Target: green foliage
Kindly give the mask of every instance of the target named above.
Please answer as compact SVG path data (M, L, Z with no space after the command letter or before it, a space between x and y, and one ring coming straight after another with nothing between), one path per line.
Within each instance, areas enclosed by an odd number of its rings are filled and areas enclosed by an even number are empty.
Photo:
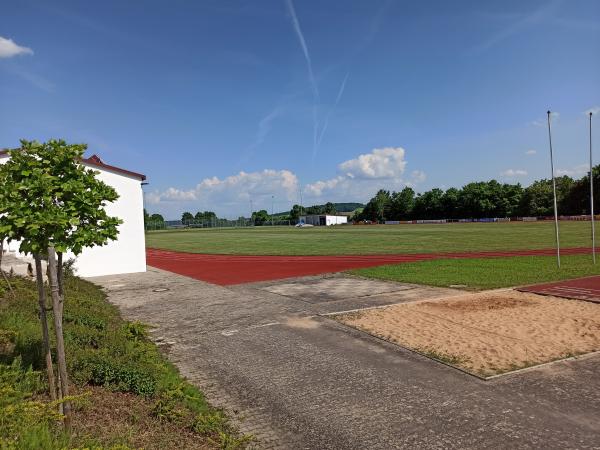
M267 211L263 209L263 210L256 211L252 213L252 217L251 218L253 222L256 226L260 226L262 225L270 219L270 217Z
M209 438L209 441L216 445L219 448L223 450L233 450L246 447L253 439L253 436L247 435L239 436L228 433L222 431L218 431L216 438Z
M148 333L147 331L148 327L144 324L138 321L132 322L126 322L124 326L124 330L126 339L133 341L144 340L148 338Z
M98 172L84 167L80 162L86 148L84 144L68 145L64 140L51 140L44 143L21 140L21 149L10 151L10 160L0 167L0 235L5 236L10 240L21 240L20 251L27 253L43 253L52 243L59 253L69 250L78 255L84 247L104 245L118 234L117 226L122 222L117 218L108 216L104 208L108 202L114 202L118 197L115 190L96 178Z
M116 307L107 302L103 293L97 286L76 277L67 277L65 281L66 292L64 318L65 343L70 379L78 385L98 385L114 391L126 392L154 400L153 415L160 420L176 421L183 427L193 429L198 417L211 416L205 421L214 425L207 434L217 442L237 442L236 432L227 421L215 422L212 416L217 411L208 404L200 391L182 379L175 367L163 358L156 346L148 338L147 326L139 322L127 322L121 319ZM32 402L32 396L43 393L45 378L34 369L43 369L43 355L40 351L41 335L37 310L37 291L35 283L23 278L13 277L11 282L15 290L15 298L6 294L0 299L0 440L0 448L64 448L68 447L68 439L55 430L55 407L46 402ZM11 417L5 417L5 405L11 405Z
M217 214L211 211L205 211L203 212L199 211L194 215L194 220L199 223L206 222L210 223L218 219Z
M164 222L164 218L161 214L155 213L150 216L149 215L149 220L155 222Z
M192 213L185 211L182 215L181 221L185 224L186 223L192 222L194 219L194 215L193 217Z
M294 204L292 208L289 213L289 216L290 220L294 221L298 221L300 216L303 212L302 208L300 205Z
M361 214L357 215L354 219L378 221L384 220L445 219L531 216L553 216L553 193L551 180L544 179L534 182L525 189L519 184L500 183L496 180L469 183L459 189L451 188L445 191L435 188L416 195L412 188L406 187L402 191L389 193L381 189L367 204ZM566 215L589 214L590 209L589 200L590 181L588 175L576 181L567 176L556 177L557 198L559 214ZM600 165L593 168L595 199L595 210L600 212Z
M127 364L120 360L116 361L107 358L100 357L89 360L90 370L90 375L86 382L93 385L106 386L116 391L129 392L146 397L149 397L155 394L157 386L157 381L154 374L150 373L146 368L135 363Z
M40 372L23 368L21 359L16 357L10 365L0 363L0 449L53 449L66 447L67 438L55 429L54 424L60 417L56 410L56 404L33 400L33 396L42 392L44 386Z
M214 412L208 414L198 415L193 423L192 428L195 432L206 435L210 435L227 426L228 420L226 416L219 410L215 410Z

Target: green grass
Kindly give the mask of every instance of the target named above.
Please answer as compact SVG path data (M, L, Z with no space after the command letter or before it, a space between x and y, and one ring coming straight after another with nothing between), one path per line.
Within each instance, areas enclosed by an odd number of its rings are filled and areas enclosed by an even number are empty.
M593 265L589 255L562 256L560 271L556 265L556 258L548 256L535 256L496 258L464 259L445 259L384 266L354 270L350 272L356 275L372 278L427 285L445 287L452 285L466 285L468 289L476 290L508 287L561 280L594 275L600 275L600 263Z
M508 250L553 248L555 238L553 221L541 222L479 223L427 225L345 226L305 228L283 227L266 227L219 229L192 229L155 231L146 233L147 247L197 253L264 255L346 255L369 254L420 253L464 251ZM561 247L583 247L591 244L590 222L560 222Z
M147 336L146 327L141 323L124 321L115 306L107 301L105 295L96 285L69 275L65 281L64 335L70 381L80 387L97 386L103 388L100 392L133 394L132 401L148 404L156 421L172 421L188 433L196 433L199 444L214 441L216 445L238 443L242 445L248 438L238 436L223 413L209 405L200 391L182 378L175 367L167 361ZM56 421L43 394L46 390L40 326L37 310L37 291L34 282L14 276L11 280L16 296L11 296L0 282L0 410L0 449L12 445L16 448L63 448L66 441L71 446L87 446L88 442L130 445L127 436L86 436L76 432L74 437L67 437L56 428ZM75 425L85 417L85 409L75 412ZM143 435L147 430L133 430Z

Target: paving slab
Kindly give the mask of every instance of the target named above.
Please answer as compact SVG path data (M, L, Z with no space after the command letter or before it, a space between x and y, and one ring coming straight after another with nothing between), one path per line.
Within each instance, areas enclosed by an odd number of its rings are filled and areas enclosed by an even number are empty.
M126 318L145 321L154 325L153 335L184 375L203 390L211 402L232 411L243 431L256 434L258 448L322 449L468 448L600 448L600 358L594 357L560 363L490 381L481 381L431 360L343 326L318 314L335 306L347 307L357 300L347 299L314 303L302 300L303 291L299 288L298 298L265 290L266 285L217 286L151 268L147 273L97 278L93 280L106 288L110 301L118 305ZM403 295L416 289L400 289L377 295ZM446 292L432 289L428 294L437 295Z

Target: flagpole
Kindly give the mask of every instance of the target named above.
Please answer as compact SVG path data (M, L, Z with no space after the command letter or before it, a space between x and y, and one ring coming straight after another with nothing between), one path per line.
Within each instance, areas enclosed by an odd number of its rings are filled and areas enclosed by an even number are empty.
M595 229L594 206L593 176L592 148L592 116L593 114L590 110L589 117L589 161L590 167L589 171L590 177L590 210L591 216L592 238L592 249L593 263L596 264L595 241Z
M554 173L553 154L552 142L551 133L551 111L547 110L547 115L548 129L549 141L550 155L552 178L553 192L554 214L555 223L556 241L557 267L560 268L560 249L559 234L558 215L557 206L556 185Z

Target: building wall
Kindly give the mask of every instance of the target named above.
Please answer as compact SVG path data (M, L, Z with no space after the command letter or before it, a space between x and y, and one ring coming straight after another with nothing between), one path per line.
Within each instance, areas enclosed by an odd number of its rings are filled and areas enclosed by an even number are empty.
M143 195L141 182L139 178L110 171L95 167L90 167L99 172L98 178L114 188L120 196L116 202L106 204L106 210L109 215L118 217L124 222L118 227L119 233L117 239L101 247L86 248L76 259L75 267L77 275L86 277L146 271L145 244L145 239L143 217ZM17 251L19 242L11 242L7 247L11 250ZM9 158L0 158L0 164L5 163ZM64 260L75 256L71 254L65 254Z
M326 218L326 224L327 226L331 225L346 224L348 221L346 216L333 216L327 215Z
M327 226L341 224L345 224L348 222L346 216L321 215L306 215L304 216L300 216L300 220L307 224L309 224L317 226L321 225L320 219L323 218L325 219L325 225Z

